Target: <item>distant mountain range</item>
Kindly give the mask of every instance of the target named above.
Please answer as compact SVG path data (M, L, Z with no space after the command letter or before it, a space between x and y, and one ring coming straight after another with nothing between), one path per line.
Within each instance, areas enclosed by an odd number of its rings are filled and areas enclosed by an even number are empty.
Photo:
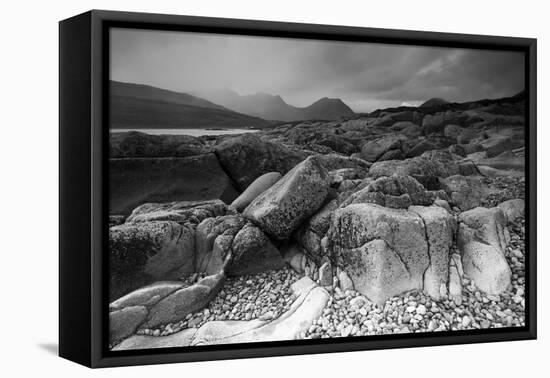
M260 93L249 95L242 95L230 90L220 90L201 93L198 95L232 110L252 116L260 117L264 119L282 121L311 120L338 120L346 116L352 116L355 114L341 99L332 99L325 97L320 99L307 107L296 107L288 104L278 95L273 95L265 93Z
M229 129L242 128L263 128L273 124L263 119L236 112L201 98L184 93L170 91L146 85L110 81L110 116L111 128L129 129L134 128L225 128Z

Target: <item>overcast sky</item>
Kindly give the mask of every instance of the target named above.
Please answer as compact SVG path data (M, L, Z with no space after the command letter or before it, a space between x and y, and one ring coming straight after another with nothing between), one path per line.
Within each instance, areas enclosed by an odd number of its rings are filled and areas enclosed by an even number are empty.
M522 53L395 45L273 38L140 30L134 29L113 29L111 33L111 80L145 84L172 90L191 93L220 89L230 89L242 94L264 92L281 96L287 103L297 106L306 106L323 97L340 98L356 112L366 111L404 104L416 105L432 97L438 97L457 102L514 95L524 89L524 62Z

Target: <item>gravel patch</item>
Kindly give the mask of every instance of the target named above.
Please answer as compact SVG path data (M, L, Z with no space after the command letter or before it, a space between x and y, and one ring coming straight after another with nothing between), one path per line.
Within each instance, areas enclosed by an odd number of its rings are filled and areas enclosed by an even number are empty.
M254 319L269 320L276 318L288 310L296 298L291 289L291 285L300 278L300 275L290 268L286 268L276 271L270 271L258 274L235 277L229 277L225 282L223 288L213 300L203 310L187 315L185 319L179 322L167 324L158 328L138 330L137 334L157 336L164 336L175 333L187 328L199 328L208 321L227 320L250 320ZM190 284L201 277L194 275L185 280Z

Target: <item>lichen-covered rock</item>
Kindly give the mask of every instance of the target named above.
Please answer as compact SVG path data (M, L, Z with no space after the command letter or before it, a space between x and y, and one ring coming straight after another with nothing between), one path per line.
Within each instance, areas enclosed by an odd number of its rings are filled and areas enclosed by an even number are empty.
M231 205L231 207L238 211L242 211L259 195L269 188L279 180L283 176L278 172L269 172L259 177L247 187L245 191L241 195L235 199Z
M461 246L461 250L464 269L465 273L471 278L479 289L489 294L500 294L510 288L512 272L506 260L500 251L492 245L473 240Z
M471 209L480 205L483 197L486 193L486 188L483 187L480 177L476 176L469 176L456 175L440 179L441 185L443 189L450 196L451 202L463 211Z
M346 271L353 282L353 288L366 296L372 301L380 304L390 297L394 296L414 288L419 289L422 285L416 279L412 277L406 266L399 256L397 252L388 245L386 241L379 239L375 239L357 248L353 248L345 250L346 258L356 263L346 267Z
M133 223L157 221L173 221L181 224L196 225L206 218L215 217L227 214L228 209L227 205L221 200L206 200L204 201L181 201L165 203L147 203L135 208L125 222L129 223Z
M437 206L431 206L427 207L421 206L413 206L408 209L417 214L422 218L425 227L430 263L424 275L424 291L433 298L437 300L441 298L441 288L447 286L449 275L449 265L450 249L453 245L456 228L456 220L444 209Z
M434 143L428 139L422 139L420 141L407 151L406 156L407 157L409 158L419 156L423 154L424 152L433 150L438 149L438 145Z
M233 258L226 269L227 275L243 275L260 273L269 270L283 269L285 263L278 249L274 246L266 235L257 227L249 223L244 226L234 237L232 245L232 250Z
M478 207L464 212L459 215L460 227L458 237L458 245L463 245L473 240L477 240L483 243L492 245L504 255L505 249L509 241L510 236L506 227L507 219L501 208L497 207L491 208Z
M205 277L193 285L178 290L163 299L150 309L147 319L142 326L146 328L152 328L164 324L176 322L182 320L190 313L196 312L206 306L217 294L221 288L225 279L225 274L222 272L213 275Z
M401 160L405 158L405 157L403 153L400 149L395 149L387 151L378 158L377 161L396 160Z
M209 274L214 274L223 268L228 275L239 275L259 273L268 270L284 268L284 261L278 250L260 229L238 214L220 217L207 219L199 224L196 233L196 259L195 264L197 272L205 272Z
M244 210L243 215L257 225L264 231L275 239L288 239L293 231L306 219L317 211L327 196L330 183L328 174L318 161L317 157L313 156L308 158L294 168L275 184L259 196Z
M400 149L402 142L407 138L403 135L393 134L365 143L361 148L361 152L363 159L370 162L374 162L387 151L396 149Z
M394 174L405 176L411 176L421 183L427 189L432 190L436 190L440 189L439 177L446 177L458 174L459 170L458 165L449 152L445 151L429 151L419 156L403 160L396 160L380 161L373 164L369 170L368 177L378 178L384 176L390 176Z
M365 181L366 186L359 189L342 202L341 208L353 203L375 203L387 207L405 209L412 205L431 205L436 198L445 197L444 193L432 191L428 191L416 180L412 176L395 175L382 177L372 181Z
M235 236L244 226L248 222L241 215L228 215L214 218L207 218L198 225L196 229L196 240L195 271L209 274L213 274L219 271L222 267L227 255L231 250L231 244Z
M512 222L518 218L524 216L525 210L525 201L522 199L510 199L499 204L498 207L502 209L509 223Z
M244 190L256 179L266 173L271 172L278 172L285 174L301 161L305 159L307 155L302 152L292 150L279 143L272 142L260 139L257 135L250 134L245 135L232 138L224 141L215 148L218 158L221 164L237 184L240 190Z
M506 226L506 217L501 209L497 207L490 209L479 207L460 214L459 219L460 223L459 227L457 244L461 253L464 272L472 279L480 290L490 294L499 294L506 290L511 284L511 270L504 256L504 251L509 240L509 235Z
M460 126L451 124L448 124L444 129L444 135L447 137L456 139L465 129Z
M170 221L157 221L126 224L109 228L109 262L110 272L109 299L111 301L138 288L156 281L176 279L193 272L195 244L195 234L192 228Z
M348 273L353 281L355 289L364 294L370 299L379 303L392 296L407 290L423 288L423 275L430 263L426 238L426 233L423 220L415 213L404 210L389 209L375 204L352 204L334 211L330 228L327 234L329 255L334 262Z

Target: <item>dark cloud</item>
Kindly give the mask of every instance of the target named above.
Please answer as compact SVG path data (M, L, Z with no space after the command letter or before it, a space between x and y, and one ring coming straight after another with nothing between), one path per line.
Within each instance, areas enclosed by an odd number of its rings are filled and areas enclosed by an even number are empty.
M341 98L356 111L369 111L377 108L400 105L404 103L415 104L432 97L440 97L450 101L464 101L513 95L524 88L524 61L521 53L410 46L236 36L123 29L114 29L111 36L111 79L146 84L183 92L198 93L214 89L228 88L243 94L262 92L281 95L289 104L305 106L324 96Z

